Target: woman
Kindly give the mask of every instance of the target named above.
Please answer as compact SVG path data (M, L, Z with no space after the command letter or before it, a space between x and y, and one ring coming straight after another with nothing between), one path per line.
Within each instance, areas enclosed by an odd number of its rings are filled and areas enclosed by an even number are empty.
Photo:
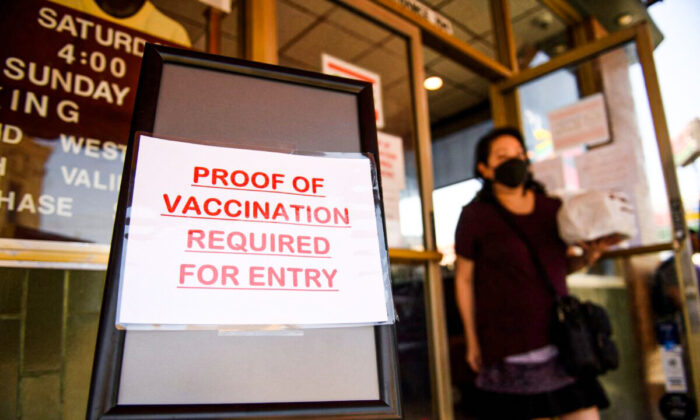
M483 181L483 186L476 198L463 209L457 228L455 246L457 257L455 280L456 297L464 325L467 345L466 358L469 365L478 375L476 380L478 413L484 418L534 418L558 416L565 420L599 418L598 409L610 405L596 378L575 378L568 375L556 358L558 353L550 338L550 324L554 296L540 275L526 245L504 219L496 206L501 206L529 240L559 295L567 294L566 274L596 261L609 244L604 241L582 244L585 253L579 257L568 257L567 247L558 235L556 217L561 201L545 196L543 187L532 179L522 137L516 129L496 129L483 137L477 146L475 172Z

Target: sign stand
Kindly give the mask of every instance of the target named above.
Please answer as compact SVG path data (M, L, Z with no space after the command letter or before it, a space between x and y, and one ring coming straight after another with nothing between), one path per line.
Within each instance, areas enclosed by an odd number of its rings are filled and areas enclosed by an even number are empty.
M378 153L371 87L368 83L160 46L148 45L144 55L113 235L88 408L88 418L198 418L339 417L370 417L397 418L401 415L395 332L393 325L306 329L303 334L269 335L226 334L215 331L154 331L118 330L115 326L119 284L125 249L124 239L130 190L135 174L134 140L137 132L147 132L161 138L197 139L198 143L246 147L253 145L265 150L298 150L328 152ZM385 240L380 248L383 258L388 258Z

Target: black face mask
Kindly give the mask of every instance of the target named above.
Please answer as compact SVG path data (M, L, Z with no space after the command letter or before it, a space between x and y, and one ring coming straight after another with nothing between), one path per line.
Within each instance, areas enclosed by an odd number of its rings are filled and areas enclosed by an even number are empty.
M495 181L508 187L513 188L520 186L527 180L528 174L528 165L524 160L517 158L512 158L496 166L494 175Z

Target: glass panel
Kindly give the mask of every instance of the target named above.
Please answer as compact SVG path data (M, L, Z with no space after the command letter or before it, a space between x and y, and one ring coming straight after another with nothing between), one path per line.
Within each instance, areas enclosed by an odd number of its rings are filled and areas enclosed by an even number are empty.
M232 0L231 5L231 12L227 14L222 18L221 27L221 36L220 43L221 49L220 54L226 56L242 58L244 41L242 38L242 28L240 24L241 20L241 2L238 0Z
M664 243L672 240L668 203L658 150L642 73L634 45L630 44L586 61L579 65L552 73L519 88L524 131L535 177L544 182L550 192L561 194L587 189L613 190L623 192L634 205L638 234L621 247L631 247ZM658 255L642 255L627 259L603 260L587 272L568 275L567 282L572 293L603 305L609 313L620 354L620 368L600 377L611 401L611 407L601 412L601 418L642 417L657 409L657 404L664 391L660 349L655 332L660 322L668 321L651 310L668 280L662 280L657 271L661 261ZM590 105L601 100L608 120L601 119L598 106ZM601 128L610 135L595 134L596 128Z
M443 274L445 313L447 326L451 377L455 419L465 419L474 418L472 401L475 395L473 383L475 376L465 362L465 342L463 326L456 304L454 290L454 262L456 257L454 247L456 226L463 206L469 203L480 189L482 184L472 174L474 149L478 139L493 127L492 121L488 119L450 133L434 131L433 153L434 161L439 164L434 165L435 181L436 188L433 192L433 199L437 249L443 254ZM463 123L468 123L480 112L463 113Z
M454 418L460 420L475 419L476 415L473 402L477 392L474 386L475 374L467 364L465 359L466 349L466 343L463 323L456 303L455 292L454 269L443 268L443 286L448 339L450 368L452 387ZM481 185L475 179L444 188L447 192L449 188L465 189L463 184L461 188L459 184L475 183ZM451 251L454 261L454 250Z
M166 0L151 0L157 9L174 21L179 26L177 31L185 30L187 42L182 43L186 45L189 44L194 49L201 51L206 50L206 36L207 30L206 26L205 13L207 6L200 2L191 1L183 2L174 2Z
M561 193L583 190L617 191L624 194L635 208L637 235L620 247L632 247L670 242L671 238L669 209L654 130L640 68L633 45L628 45L568 69L563 69L519 87L522 122L529 154L532 160L535 177L541 180L550 192ZM607 115L607 120L602 115L602 108Z
M401 322L396 323L402 398L405 419L428 419L432 417L431 389L430 369L428 363L428 342L424 286L425 266L417 266L392 264L391 271L393 296L397 314Z
M569 192L587 188L615 189L626 193L635 204L639 234L625 246L633 246L657 244L671 240L667 201L657 146L640 68L633 46L626 46L587 61L581 65L555 72L519 88L522 121L529 154L534 164L535 176L546 183L550 192ZM649 281L660 261L656 254L621 260L604 260L587 272L570 275L567 279L571 292L586 300L592 300L604 306L610 315L621 361L621 368L600 378L611 401L611 407L601 412L601 418L642 417L654 410L663 389L659 349L654 332L655 315L650 315L649 306L650 298ZM467 402L473 397L473 377L464 361L465 346L462 326L455 302L450 261L445 259L445 299L455 400L455 418L469 418L473 415ZM578 116L588 109L579 102L582 98L590 101L600 92L609 119L601 124L599 120L589 120L585 128L590 128L596 124L605 126L610 134L609 138L589 144L564 144L561 131L557 131L553 140L551 118L560 123L551 113L574 104L580 106L569 114ZM434 192L437 241L443 252L448 252L452 245L443 248L442 243L452 242L454 226L447 229L445 220L458 217L461 205L455 204L451 215L444 203L459 198L465 204L479 187L478 181L470 180L443 187ZM434 148L450 137L433 136L436 140ZM539 63L547 60L546 54L540 51Z
M398 199L392 203L384 180L384 202L390 247L424 249L420 200L416 162L416 137L407 40L388 29L344 7L326 0L281 0L277 2L278 20L279 61L281 65L316 71L324 71L323 55L330 56L330 62L348 71L345 76L379 77L381 87L380 91L384 125L379 131L390 136L379 136L388 144L398 145L404 156L405 187L398 192ZM432 413L431 384L429 364L424 281L426 275L424 266L391 264L393 295L397 313L401 321L396 324L404 415L408 419L430 418Z
M595 271L608 274L573 274L566 279L570 292L583 300L588 300L603 306L609 314L614 334L614 339L618 347L620 362L619 368L598 377L611 403L610 407L600 412L602 419L637 418L645 418L654 404L649 404L643 373L645 369L652 376L651 371L645 367L644 350L640 349L640 333L643 328L639 324L650 325L641 320L648 320L648 309L639 307L640 297L646 294L644 276L641 272L634 277L632 272L625 273L622 260L602 260ZM653 367L660 372L663 368L658 364ZM645 359L653 363L649 357ZM655 361L660 363L660 357Z
M453 36L469 44L476 49L490 57L496 57L495 51L493 35L490 3L489 0L432 0L424 2L434 10L448 19L451 23L453 32Z
M601 412L601 418L606 419L651 417L660 418L659 401L666 392L666 385L664 353L670 352L681 356L686 380L691 372L687 355L687 342L683 334L684 329L679 299L678 282L673 263L673 252L669 251L657 254L638 255L627 258L602 260L586 273L571 274L567 279L569 290L583 300L590 300L605 307L610 316L614 338L620 354L620 365L618 369L607 373L599 378L605 389L611 402L610 408ZM676 382L679 377L677 373L669 377Z
M456 258L454 247L455 243L455 233L458 221L463 207L469 203L476 195L481 188L481 181L474 179L470 179L438 189L433 192L433 199L435 219L436 239L438 251L444 255L440 265L452 266Z
M546 7L536 0L509 0L510 15L518 58L522 67L527 67L537 51L545 51L548 56L556 55L567 50L567 36L565 24ZM446 0L436 0L424 2L451 21L453 35L488 56L493 58L497 57L492 25L491 9L489 0Z
M434 90L428 89L428 100L431 128L434 184L433 203L437 245L438 249L444 256L442 264L451 265L454 260L454 232L461 209L472 197L479 185L478 181L472 180L473 150L478 139L493 127L490 117L489 90L489 81L460 64L426 46L423 46L424 65L426 78L438 77L443 81L442 86Z
M423 46L425 78L438 76L443 82L441 87L435 90L428 90L430 121L433 126L440 123L446 124L452 119L464 119L470 114L480 113L484 109L488 110L489 81L473 72L463 65L448 58L427 46Z
M0 391L0 419L34 418L39 419L82 419L86 417L93 361L106 273L97 271L67 272L60 270L9 268L1 267L0 272L0 335L2 342L0 346L0 376L2 380Z
M474 396L473 382L474 376L465 362L465 342L461 319L456 306L454 291L453 265L455 258L454 245L455 229L463 206L469 202L480 188L480 182L474 179L472 171L474 148L478 139L493 127L490 117L489 90L489 81L460 64L442 55L429 47L423 46L423 52L426 78L439 76L443 83L438 90L428 90L428 99L431 127L434 183L433 204L437 248L443 255L444 300L448 333L449 353L455 419L473 418L469 402ZM488 2L480 12L490 20Z
M389 247L424 250L421 209L416 163L416 137L407 40L381 25L361 16L346 8L326 0L301 1L297 0L280 0L277 5L278 21L279 61L280 65L316 71L325 71L329 73L373 81L377 80L375 94L375 105L379 131L389 136L380 136L380 144L404 154L404 183L398 175L395 182L389 182L389 176L383 174L384 202ZM327 60L324 67L324 55Z
M186 30L193 49L201 51L206 51L207 25L206 18L208 6L198 1L181 1L175 2L168 0L151 0L158 9L182 25ZM221 20L221 30L220 39L221 55L235 57L242 57L242 43L239 26L241 8L238 0L231 0L231 13L223 13Z
M537 0L509 0L511 22L520 69L535 66L550 58L568 50L568 37L566 25L552 12Z
M0 237L12 239L34 239L109 244L139 73L142 51L146 41L203 49L205 44L205 6L196 1L178 2L156 0L152 2L134 1L117 2L118 9L102 8L92 1L71 0L0 2L0 36L13 42L4 42L0 48L0 61L4 64L0 78L0 138ZM230 22L237 22L237 0L231 14L224 20L225 34L237 32ZM240 40L226 36L228 41L223 43L225 52L231 52Z
M700 55L685 53L696 47L696 42L700 37L700 27L696 24L700 19L700 9L696 3L687 2L657 2L647 9L664 36L664 40L656 48L654 52L656 69L663 98L666 116L677 166L677 174L686 213L686 220L689 226L700 229L700 138L700 83L697 83L697 73L694 69L700 68Z
M433 193L433 200L437 248L443 255L442 265L452 266L455 259L454 243L456 226L463 206L469 203L480 189L482 184L474 178L473 170L474 162L474 150L479 138L492 129L493 125L491 119L470 126L455 132L435 139L432 146L434 162L440 162L434 166L435 189Z

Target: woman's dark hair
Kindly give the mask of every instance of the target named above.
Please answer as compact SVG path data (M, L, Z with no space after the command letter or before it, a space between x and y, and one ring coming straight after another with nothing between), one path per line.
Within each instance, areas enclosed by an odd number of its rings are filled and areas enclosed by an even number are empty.
M476 158L474 162L473 172L476 177L482 181L482 187L476 196L476 200L494 202L495 198L493 191L493 181L483 178L478 169L478 164L481 163L487 165L492 143L498 138L502 136L511 136L518 140L525 152L527 149L523 137L518 129L511 127L495 128L479 139L476 148ZM544 186L540 183L534 180L531 173L528 173L527 179L524 185L525 190L531 190L537 193L546 194ZM526 155L526 163L530 163L529 159Z

